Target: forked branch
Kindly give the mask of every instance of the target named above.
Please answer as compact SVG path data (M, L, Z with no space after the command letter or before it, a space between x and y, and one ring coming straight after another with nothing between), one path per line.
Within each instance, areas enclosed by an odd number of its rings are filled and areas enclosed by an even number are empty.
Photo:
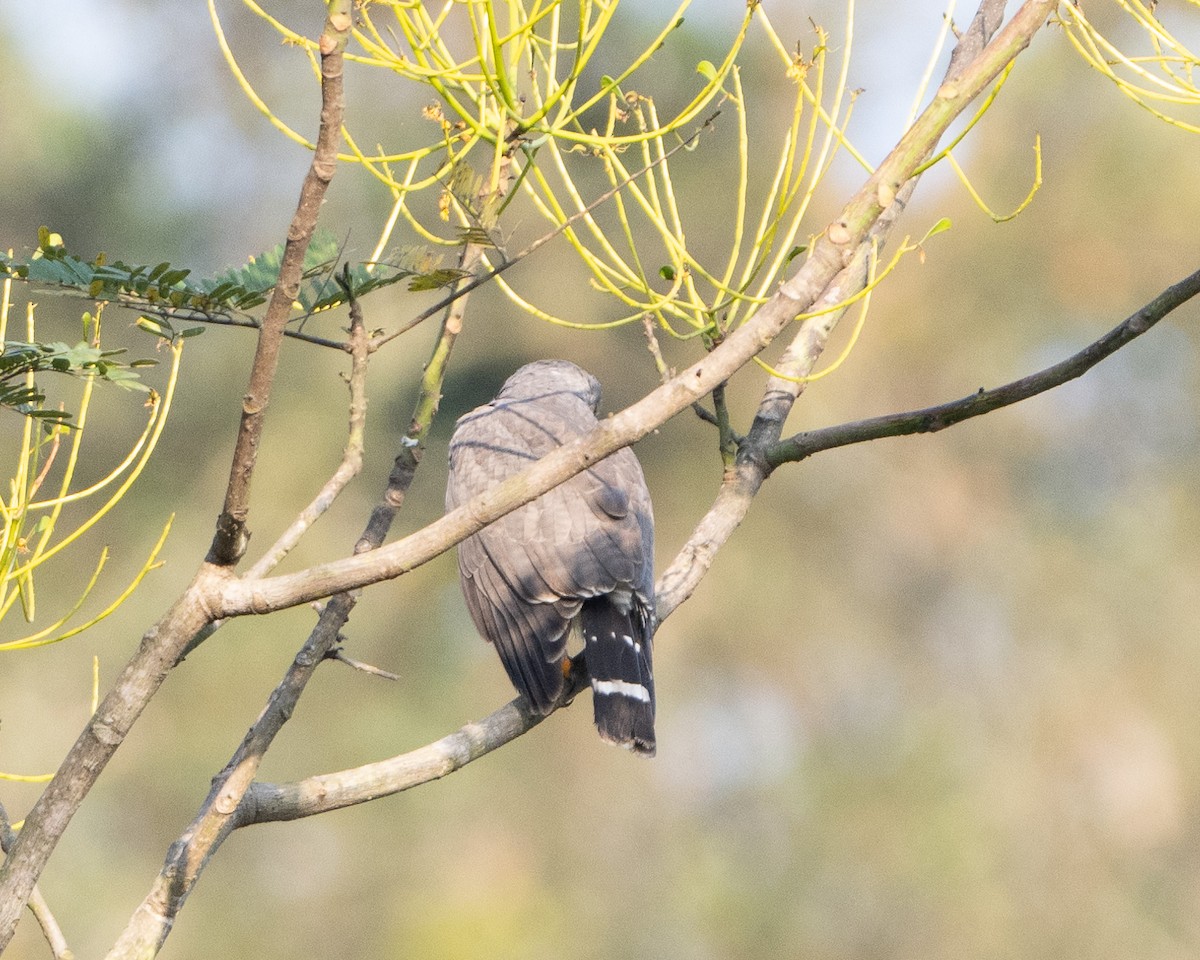
M976 393L953 402L908 412L893 414L801 433L776 443L765 452L765 460L772 470L785 463L799 461L822 451L881 438L935 432L1048 391L1077 378L1150 329L1162 319L1200 293L1200 270L1164 291L1098 340L1070 357L1039 372L990 390L981 389Z

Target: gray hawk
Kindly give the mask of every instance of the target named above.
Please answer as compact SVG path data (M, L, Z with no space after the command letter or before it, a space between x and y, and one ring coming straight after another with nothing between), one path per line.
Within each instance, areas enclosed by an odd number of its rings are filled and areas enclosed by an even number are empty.
M650 497L639 462L630 449L623 449L459 543L459 575L468 610L478 631L496 647L511 682L539 714L549 713L563 692L568 647L583 647L593 695L595 723L602 738L648 756L655 754L652 640L654 630L653 521ZM595 378L568 360L544 360L524 365L508 378L495 399L458 419L450 443L446 507L452 509L510 477L553 450L596 427L601 388Z

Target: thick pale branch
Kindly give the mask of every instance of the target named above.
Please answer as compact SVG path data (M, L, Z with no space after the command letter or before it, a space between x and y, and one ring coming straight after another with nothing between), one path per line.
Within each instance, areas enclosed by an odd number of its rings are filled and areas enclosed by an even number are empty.
M845 268L831 281L814 307L815 316L805 321L774 367L778 374L769 377L752 426L740 445L736 462L726 473L714 503L692 532L687 542L662 576L657 600L660 619L665 617L690 596L707 573L717 553L740 524L770 471L764 452L779 440L786 420L845 310L819 313L861 291L867 280L867 258L884 245L915 190L919 177L914 175L903 181L862 238ZM1001 25L1005 4L1002 0L983 0L969 28L963 33L952 54L942 87L969 75ZM880 182L881 197L889 196L886 180ZM924 156L931 154L935 144L930 143Z
M440 522L444 530L431 532L438 524L376 553L371 560L389 552L385 564L415 563L423 549L441 550L437 537L448 535L459 539L488 522L490 511L501 513L535 497L550 486L625 444L630 433L640 436L702 395L728 376L782 329L792 315L825 302L838 303L861 285L867 242L881 220L879 211L858 237L854 253L839 271L836 258L819 256L820 250L759 314L707 357L635 405L617 415L588 436L542 461L489 496L479 498ZM238 815L239 825L307 816L392 794L443 776L519 736L540 721L519 700L435 743L379 763L283 785L255 784L246 795ZM737 505L733 509L710 511L706 523L739 522L766 474L759 462L753 471L730 470L721 494ZM685 566L712 562L686 551L658 582L660 616L666 618L691 589L671 582ZM269 606L273 596L259 584L247 599ZM716 544L723 543L731 531L726 529L700 540ZM1009 36L1007 42L1013 56L1028 43ZM335 578L347 575L344 563L340 570L331 565L322 573ZM1025 25L1031 35L1041 23L1026 14ZM888 228L896 215L895 209L883 219ZM912 191L902 186L901 204ZM959 79L973 74L968 63ZM930 151L938 138L935 134L925 149Z
M1030 398L1077 378L1145 332L1174 310L1200 294L1200 275L1200 270L1167 289L1104 336L1072 356L1037 373L989 390L983 390L956 401L919 410L889 415L798 434L774 445L764 454L771 469L784 463L798 461L821 451L885 437L935 432L963 421Z
M691 595L708 571L717 553L741 523L768 474L759 456L752 454L761 449L765 437L777 439L787 414L803 387L802 381L773 376L768 381L760 409L749 434L740 444L740 454L735 464L727 469L713 504L693 530L687 541L670 565L660 576L656 592L657 614L660 623ZM844 312L844 308L815 316L805 321L775 369L794 377L801 377L811 371L831 332ZM813 306L814 312L836 306L861 289L868 246L865 242L851 264L837 275Z
M399 756L353 769L308 778L298 782L285 784L254 783L246 795L237 817L237 826L301 818L391 795L445 776L525 733L545 718L530 711L524 700L516 699L487 717L467 725L440 740Z
M510 702L483 719L471 723L433 743L385 760L330 774L318 775L288 784L254 783L246 794L236 816L236 827L244 827L259 823L298 819L389 796L445 776L524 734L544 720L545 716L532 712L523 697ZM585 654L572 658L571 669L558 706L566 706L589 685Z
M635 442L723 382L772 342L800 313L809 309L836 276L851 260L873 225L957 115L1022 51L1055 5L1054 0L1029 0L972 64L967 64L953 82L943 84L935 98L825 233L815 242L810 257L760 310L707 356L579 440L563 446L534 465L411 536L370 553L332 562L292 575L232 583L210 600L224 616L273 611L399 576L437 556L467 536L621 448Z

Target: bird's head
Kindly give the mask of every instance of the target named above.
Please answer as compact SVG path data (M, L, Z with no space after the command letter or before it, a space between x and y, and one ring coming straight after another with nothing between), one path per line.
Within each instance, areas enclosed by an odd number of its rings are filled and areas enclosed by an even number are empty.
M601 394L600 385L596 378L572 362L564 360L540 360L522 366L507 379L496 397L497 401L525 401L565 394L575 395L585 402L595 414L598 410Z

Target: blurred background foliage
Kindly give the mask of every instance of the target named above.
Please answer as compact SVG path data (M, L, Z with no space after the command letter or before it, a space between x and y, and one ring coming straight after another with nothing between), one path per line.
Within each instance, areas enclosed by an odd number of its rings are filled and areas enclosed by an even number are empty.
M659 758L642 764L597 742L584 701L456 776L398 797L304 822L245 830L224 848L186 908L165 956L817 958L1190 958L1200 946L1200 660L1197 307L1191 305L1074 386L940 434L837 451L777 472L699 590L658 634ZM877 291L866 330L844 369L808 389L789 425L798 429L943 401L1029 372L1078 348L1197 265L1197 138L1131 105L1051 28L1039 37L958 157L995 210L1017 206L1032 182L1034 134L1043 134L1044 188L1016 221L995 227L941 167L925 176L904 229L917 236L942 215L954 222ZM281 241L309 155L265 123L230 78L202 8L134 0L92 6L53 1L1 9L0 247L29 251L46 223L76 252L217 272ZM105 543L114 582L133 579L173 511L178 515L156 570L129 603L93 631L60 645L0 655L0 770L51 771L88 715L93 655L107 685L147 626L190 579L219 512L252 339L245 331L213 329L187 347L171 421L136 488L38 598L72 600ZM304 609L228 625L172 676L75 819L41 884L80 956L107 949L314 620ZM395 685L332 665L320 673L262 770L276 781L357 764L428 742L511 697L493 653L472 633L449 556L367 594L348 626L350 654L401 674ZM637 326L603 334L570 332L519 316L494 288L474 293L437 428L400 523L406 532L441 513L445 439L455 416L488 397L519 361L569 355L600 376L610 410L642 395L657 379ZM252 548L268 544L336 465L344 438L343 359L333 351L288 342L255 488ZM859 0L850 86L861 88L849 134L875 162L901 131L944 5ZM407 420L433 329L419 327L372 362L367 461L363 476L288 562L289 568L348 552L379 489ZM714 431L683 415L637 446L657 502L659 564L672 558L720 482ZM308 63L239 5L220 8L243 67L278 113L311 137L317 99ZM699 2L654 62L645 89L664 99L727 47L744 11ZM345 166L334 181L322 221L359 260L369 254L392 199L363 171ZM584 320L616 316L616 306L592 290L561 243L516 268L524 286ZM734 132L724 126L675 166L685 206L711 210L713 242L721 238ZM349 70L350 111L383 131L409 110L385 78ZM768 5L782 36L811 43L810 15L844 45L842 2ZM102 444L127 450L144 424L120 403L97 403L91 421ZM399 323L436 299L393 287L366 300L367 324ZM780 94L754 68L774 55L750 37L742 79L767 131ZM38 332L73 343L81 304L39 293ZM851 161L836 164L808 222L815 231L862 176ZM1139 38L1116 4L1090 2L1086 12L1117 43ZM282 0L271 9L313 35L322 15L310 3ZM750 373L732 389L731 406L744 426L764 376ZM109 311L105 341L139 340L132 314ZM1180 35L1199 36L1194 8L1163 2ZM11 955L44 956L33 923L23 923ZM5 783L4 802L19 817L39 788ZM639 38L648 28L630 4L617 24ZM667 4L638 5L659 21Z

